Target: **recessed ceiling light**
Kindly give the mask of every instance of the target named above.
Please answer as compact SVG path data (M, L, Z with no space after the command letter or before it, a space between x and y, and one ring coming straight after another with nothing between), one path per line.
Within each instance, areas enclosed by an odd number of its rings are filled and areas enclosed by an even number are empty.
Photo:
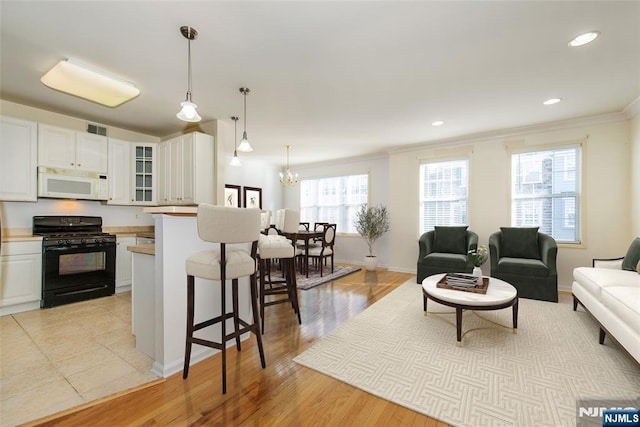
M562 101L562 99L560 98L551 98L543 102L544 105L551 105L556 104Z
M440 126L444 124L444 121L439 120L437 121L432 122L432 126Z
M590 31L577 36L568 43L570 47L576 47L584 45L589 43L596 39L599 35L600 33L597 31Z

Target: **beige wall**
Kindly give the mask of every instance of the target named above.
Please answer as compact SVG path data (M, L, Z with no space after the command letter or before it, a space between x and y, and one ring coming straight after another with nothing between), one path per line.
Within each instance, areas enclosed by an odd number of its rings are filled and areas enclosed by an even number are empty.
M521 145L534 147L552 144L584 141L583 220L583 244L579 246L561 246L558 257L559 287L566 290L570 289L573 267L591 265L591 258L623 256L631 239L631 210L630 157L631 149L629 120L614 123L586 126L565 130L542 132L514 137L489 139L467 143L458 147L427 148L391 153L389 161L389 203L392 223L403 225L392 229L389 239L389 267L396 270L412 272L415 268L418 251L417 240L419 236L418 205L418 170L421 159L469 156L470 167L469 227L479 234L480 243L488 244L489 235L500 227L510 225L509 200L509 147ZM486 275L490 272L488 263L483 266Z
M631 130L631 203L631 210L630 210L632 222L632 235L640 237L640 113L637 113L630 124Z

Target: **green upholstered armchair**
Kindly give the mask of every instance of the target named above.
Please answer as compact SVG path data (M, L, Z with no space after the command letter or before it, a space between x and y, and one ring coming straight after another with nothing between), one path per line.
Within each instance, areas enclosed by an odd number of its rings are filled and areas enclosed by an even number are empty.
M492 234L489 239L489 243L491 270L491 276L505 281L513 285L517 289L519 297L554 302L558 302L556 261L557 253L557 243L551 236L538 232L538 228L510 227L501 227L501 231Z
M419 240L419 256L417 262L417 283L421 283L424 278L434 274L458 272L469 273L473 271L474 265L468 257L468 252L477 248L478 241L478 237L476 233L467 230L468 226L456 227L444 227L436 226L434 230L424 233Z

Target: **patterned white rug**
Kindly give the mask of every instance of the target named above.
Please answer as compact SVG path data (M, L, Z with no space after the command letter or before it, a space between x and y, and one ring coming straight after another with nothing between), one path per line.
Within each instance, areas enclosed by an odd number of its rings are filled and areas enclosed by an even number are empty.
M581 399L628 399L640 396L640 369L635 362L607 337L606 345L598 345L598 326L581 306L576 313L572 311L571 296L562 296L559 304L521 299L519 305L518 334L496 327L471 331L464 335L461 347L456 346L455 325L455 314L424 316L422 308L422 291L413 278L295 358L294 361L385 399L456 426L576 426L576 400ZM511 327L511 308L502 310L479 312L481 316ZM492 325L470 312L463 314L463 331ZM453 311L429 300L428 311Z

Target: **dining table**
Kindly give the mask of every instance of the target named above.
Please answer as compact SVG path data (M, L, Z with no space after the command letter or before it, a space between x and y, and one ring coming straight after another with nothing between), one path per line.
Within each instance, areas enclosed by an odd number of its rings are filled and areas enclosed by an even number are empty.
M318 231L314 230L299 230L296 235L297 240L301 240L304 241L304 268L303 266L305 277L308 278L309 276L309 266L308 262L309 248L309 244L310 240L314 239L321 238L323 233L319 229Z

